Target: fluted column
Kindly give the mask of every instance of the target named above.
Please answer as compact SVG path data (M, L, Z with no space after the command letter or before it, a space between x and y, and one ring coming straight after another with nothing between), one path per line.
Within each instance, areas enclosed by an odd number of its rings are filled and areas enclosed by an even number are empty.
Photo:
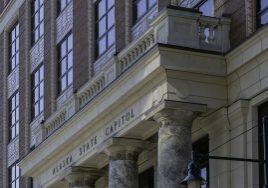
M189 110L176 110L168 109L160 112L155 115L154 118L160 125L158 136L158 157L157 180L157 188L177 188L184 187L179 184L186 175L187 170L187 166L191 159L192 143L191 130L192 122L196 115L195 113Z
M118 138L113 138L111 142L112 142L110 146L106 148L105 153L110 157L109 168L109 188L138 188L138 167L137 162L139 153L147 147L148 147L148 143L142 142L144 141L134 139Z
M69 185L69 188L93 188L95 187L95 183L98 178L100 178L103 173L101 170L93 168L85 167L70 167L70 168L66 170L67 175L65 177Z

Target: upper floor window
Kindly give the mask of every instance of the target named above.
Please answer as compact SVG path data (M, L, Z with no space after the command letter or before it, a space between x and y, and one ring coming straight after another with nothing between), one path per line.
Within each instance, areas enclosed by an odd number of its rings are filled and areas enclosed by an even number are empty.
M258 3L257 7L258 7L257 14L257 18L258 20L257 19L258 25L259 27L263 25L268 23L268 1L266 0L259 0Z
M97 56L101 55L106 51L114 44L115 40L115 4L114 0L99 0L96 5L97 14L96 15L97 34L96 38L97 42Z
M19 63L19 24L15 24L15 25L9 34L9 72L11 72Z
M203 0L199 2L196 6L197 9L198 7L199 11L200 11L204 14L202 15L208 16L212 16L214 15L213 10L213 0Z
M10 167L9 168L9 188L19 188L19 184L20 170L18 166L16 165L18 164L14 164Z
M33 73L32 78L32 117L34 118L36 117L43 112L44 108L44 66L42 65Z
M60 93L72 85L73 81L73 36L74 35L70 34L59 44L58 49L58 57L59 61L58 65L59 69L59 91Z
M44 33L44 0L33 0L32 5L32 44L36 43L43 35Z
M136 21L138 20L148 12L157 2L157 0L134 0L134 20Z
M72 0L58 0L58 11L59 13L63 10L69 5Z
M19 133L19 94L17 91L9 100L9 134L10 140L14 139Z

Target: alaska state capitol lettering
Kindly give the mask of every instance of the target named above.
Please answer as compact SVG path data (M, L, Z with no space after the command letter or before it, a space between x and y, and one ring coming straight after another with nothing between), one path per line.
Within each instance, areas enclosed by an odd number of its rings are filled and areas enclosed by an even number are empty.
M126 124L127 123L135 117L134 109L130 109L130 110L126 112L118 118L105 128L101 130L95 135L92 137L85 143L81 145L73 152L66 157L61 161L58 162L52 169L52 174L54 175L58 173L66 168L70 166L76 161L84 155L90 151L96 146L101 143L99 139L100 139L102 131L104 131L104 134L106 138L110 138L111 137L122 129L123 129ZM102 142L107 139L102 138ZM76 154L80 157L76 159Z

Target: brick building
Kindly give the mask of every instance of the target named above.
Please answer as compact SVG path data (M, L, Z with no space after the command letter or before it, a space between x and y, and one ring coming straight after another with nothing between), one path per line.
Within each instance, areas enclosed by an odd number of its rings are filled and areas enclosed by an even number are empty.
M268 26L268 5L267 0L94 0L0 0L0 181L0 188L59 188L76 187L117 188L178 188L187 172L187 166L193 158L199 161L202 176L206 183L201 187L226 188L255 188L264 187L268 176L265 172L265 166L261 161L268 159L266 154L268 139L265 118L268 114ZM239 160L212 159L206 156L241 158ZM255 159L260 161L254 162L243 162L242 159Z

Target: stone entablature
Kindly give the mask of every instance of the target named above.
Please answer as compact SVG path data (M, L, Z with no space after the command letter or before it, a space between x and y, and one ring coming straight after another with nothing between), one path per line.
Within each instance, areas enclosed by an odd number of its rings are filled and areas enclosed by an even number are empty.
M7 85L8 95L8 99L11 96L18 90L19 86L19 66L20 65L16 66L14 70L10 73L7 79Z
M8 167L10 166L19 159L19 138L18 136L8 144L7 149L7 163Z
M70 32L73 27L73 2L71 2L60 14L56 20L56 42L58 43Z
M34 45L30 51L30 55L31 73L43 62L44 58L44 37L41 37L38 42Z

